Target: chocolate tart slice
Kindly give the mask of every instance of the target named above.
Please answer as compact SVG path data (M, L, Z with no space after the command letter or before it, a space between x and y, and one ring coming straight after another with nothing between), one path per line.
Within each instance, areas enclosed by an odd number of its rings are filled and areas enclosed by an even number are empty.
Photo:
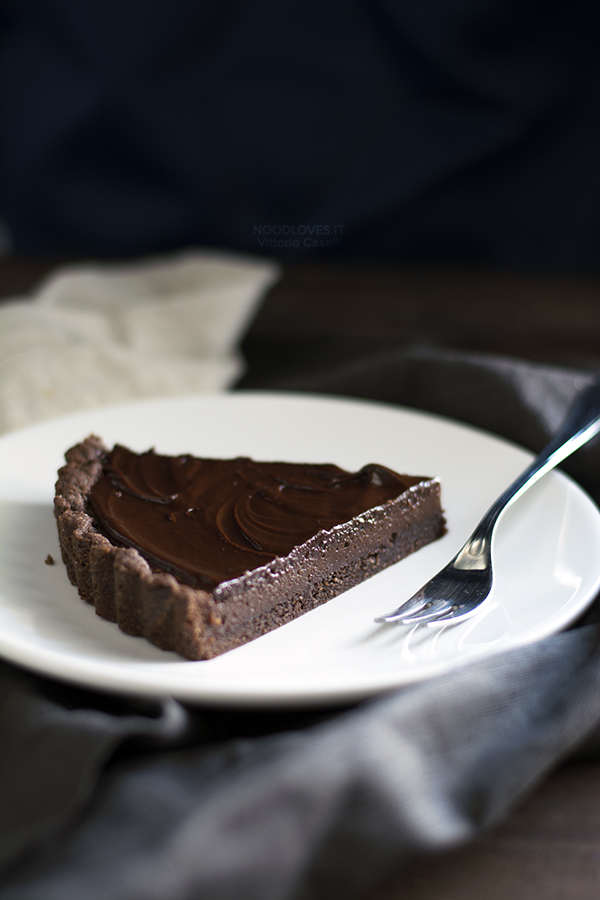
M94 605L97 613L132 635L142 635L157 646L194 660L211 658L273 630L352 587L446 533L440 503L440 485L436 479L400 475L374 463L353 474L332 465L258 463L245 458L224 460L161 456L151 451L139 454L118 446L109 451L98 437L91 436L68 451L56 485L55 508L62 554L70 578L84 600Z

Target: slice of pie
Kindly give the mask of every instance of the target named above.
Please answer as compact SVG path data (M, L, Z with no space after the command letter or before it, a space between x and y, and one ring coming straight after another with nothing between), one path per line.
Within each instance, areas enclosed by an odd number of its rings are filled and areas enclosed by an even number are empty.
M262 463L243 458L224 460L162 456L152 451L138 454L118 445L109 451L98 437L91 436L68 451L56 485L55 508L63 561L82 598L95 606L96 612L131 635L142 635L161 649L172 650L190 659L208 659L236 647L286 623L352 587L446 533L441 506L438 479L400 475L381 465L369 464L353 474L330 464Z

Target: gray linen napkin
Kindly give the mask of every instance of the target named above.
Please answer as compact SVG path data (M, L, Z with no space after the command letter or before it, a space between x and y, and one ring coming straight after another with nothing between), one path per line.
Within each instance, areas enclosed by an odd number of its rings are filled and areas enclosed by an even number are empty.
M0 307L0 432L26 426L42 419L138 398L222 391L236 381L244 365L236 346L266 290L278 279L280 269L275 262L234 254L196 249L168 256L117 264L81 264L54 271L30 297L4 301Z
M534 645L480 661L444 677L341 710L298 713L260 713L190 709L169 700L151 707L61 686L6 665L1 669L0 832L4 869L0 900L229 900L310 900L366 897L411 860L463 844L497 821L558 762L580 748L597 751L600 717L600 633L594 607L575 628ZM584 373L469 355L417 350L362 361L294 387L375 397L457 415L538 449L563 416L575 391L589 379ZM584 487L600 500L598 441L572 458L571 467Z

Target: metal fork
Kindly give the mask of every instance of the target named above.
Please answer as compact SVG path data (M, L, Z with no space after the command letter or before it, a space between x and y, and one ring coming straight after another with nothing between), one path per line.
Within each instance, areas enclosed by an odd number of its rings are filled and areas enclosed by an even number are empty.
M379 623L400 623L410 625L425 623L437 624L458 623L473 615L490 594L493 581L492 554L492 539L495 526L505 509L546 473L600 432L600 375L581 392L559 431L546 447L524 472L509 486L490 508L456 556L412 597L392 613L374 619Z

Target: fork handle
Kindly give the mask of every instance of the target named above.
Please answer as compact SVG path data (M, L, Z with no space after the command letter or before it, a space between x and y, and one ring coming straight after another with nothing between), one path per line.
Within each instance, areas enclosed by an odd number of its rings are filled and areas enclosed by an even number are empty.
M491 535L497 520L506 507L549 471L565 459L600 431L600 376L596 376L593 382L581 392L560 429L544 449L524 471L498 498L489 509L454 560L454 567L460 569L482 569L490 564L491 546Z

